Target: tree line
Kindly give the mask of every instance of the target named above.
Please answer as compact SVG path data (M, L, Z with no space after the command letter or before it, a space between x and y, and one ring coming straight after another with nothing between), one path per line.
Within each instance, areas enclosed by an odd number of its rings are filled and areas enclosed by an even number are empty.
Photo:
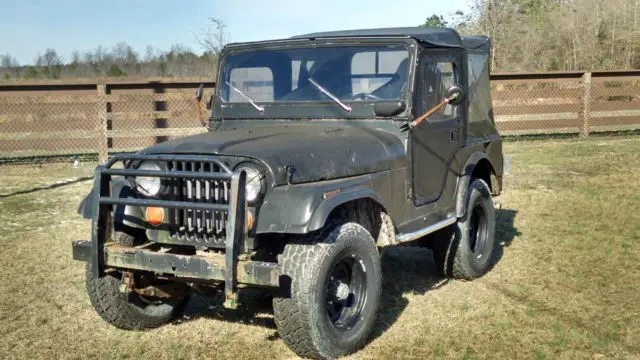
M463 35L482 34L490 36L493 44L492 63L493 72L520 72L623 69L640 69L640 0L512 0L473 0L470 9L446 15L435 14L427 18L423 26L453 27ZM139 76L214 77L216 73L217 55L228 38L225 24L218 19L209 18L209 25L196 36L202 48L200 53L180 45L174 45L168 50L162 51L149 46L142 55L123 41L110 48L101 47L84 53L75 50L70 59L64 59L53 49L47 49L37 57L32 65L21 66L11 54L0 55L0 80L19 79L47 79L119 76Z
M474 0L469 13L457 12L451 24L447 24L443 17L435 15L427 19L427 23L439 26L451 26L456 28L463 34L484 34L490 36L493 44L492 63L494 71L505 72L556 71L587 70L640 69L640 0Z
M213 78L217 72L217 61L219 53L228 39L225 23L215 18L208 18L208 26L195 35L198 42L202 48L200 54L180 44L172 45L169 50L161 50L148 45L142 55L125 42L120 42L110 48L100 46L94 50L81 53L77 50L73 52L70 59L65 59L57 53L56 49L48 48L42 53L37 55L32 65L20 65L16 59L9 54L0 54L0 81L15 80L77 78L111 77L128 76L153 77L206 77Z
M125 76L162 77L172 76L181 77L212 77L215 71L216 53L205 51L199 54L181 45L174 45L167 51L162 51L148 46L143 57L130 46L123 42L111 48L99 47L94 50L81 54L76 50L72 55L71 60L67 62L53 49L47 49L41 54L36 57L33 65L21 66L10 54L0 55L0 78L5 80L16 79L51 79L74 78L113 77Z

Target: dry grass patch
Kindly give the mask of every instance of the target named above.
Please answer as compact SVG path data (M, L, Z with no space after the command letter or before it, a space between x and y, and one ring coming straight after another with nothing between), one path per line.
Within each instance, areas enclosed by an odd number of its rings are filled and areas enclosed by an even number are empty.
M399 248L388 251L383 264L385 275L383 305L373 341L362 351L350 358L479 359L584 359L589 358L640 359L640 289L640 211L640 137L607 139L512 142L505 144L505 154L511 157L510 173L505 179L505 190L498 215L498 237L504 245L501 260L490 274L475 282L444 282L435 275L430 252L421 249ZM278 338L267 298L247 295L247 304L237 312L221 309L214 300L197 297L190 302L185 319L153 331L131 332L118 330L102 322L91 308L84 289L83 264L71 260L70 240L88 238L89 224L75 214L76 205L91 187L91 180L75 180L91 176L94 164L82 164L77 169L68 164L0 166L0 305L0 358L104 358L108 359L153 358L162 359L219 358L278 359L295 357Z

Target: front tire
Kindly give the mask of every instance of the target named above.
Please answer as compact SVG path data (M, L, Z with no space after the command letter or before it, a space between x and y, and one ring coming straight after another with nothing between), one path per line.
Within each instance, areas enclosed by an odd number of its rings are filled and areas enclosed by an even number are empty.
M473 179L469 187L465 215L457 221L456 225L442 231L436 239L433 246L434 258L439 271L446 277L451 277L456 279L473 280L486 274L492 267L493 254L495 249L495 210L489 187L482 179Z
M128 330L138 330L156 328L169 322L183 311L188 301L189 295L179 299L147 299L133 293L124 293L120 291L121 278L113 275L122 273L117 272L99 277L95 277L91 268L91 263L87 261L86 270L86 288L91 304L100 317L110 324L118 328Z
M292 282L282 287L283 292L273 299L275 321L282 340L299 356L313 358L332 358L353 353L363 347L367 342L376 320L381 291L381 280L382 274L379 254L372 237L364 227L355 223L345 223L328 231L324 231L286 246L283 253L279 258L282 274Z

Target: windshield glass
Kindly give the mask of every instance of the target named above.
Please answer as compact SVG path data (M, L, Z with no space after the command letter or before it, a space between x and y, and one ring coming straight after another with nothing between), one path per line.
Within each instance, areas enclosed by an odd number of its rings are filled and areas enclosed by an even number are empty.
M229 55L225 60L219 82L222 102L263 103L309 101L324 101L339 102L389 100L398 99L404 94L407 77L409 51L404 45L391 46L353 46L302 48L248 52Z

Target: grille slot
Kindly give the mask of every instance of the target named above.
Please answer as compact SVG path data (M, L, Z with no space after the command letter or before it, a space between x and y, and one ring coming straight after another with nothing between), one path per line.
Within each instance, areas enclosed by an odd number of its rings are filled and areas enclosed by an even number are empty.
M168 209L169 232L172 240L179 244L200 245L215 247L224 247L226 232L227 215L226 211L179 209ZM230 182L223 180L201 180L185 177L187 178L173 178L167 179L168 193L170 200L190 202L228 204L230 196ZM166 164L169 171L201 172L223 172L216 163L196 161L192 162L182 161L171 161Z

